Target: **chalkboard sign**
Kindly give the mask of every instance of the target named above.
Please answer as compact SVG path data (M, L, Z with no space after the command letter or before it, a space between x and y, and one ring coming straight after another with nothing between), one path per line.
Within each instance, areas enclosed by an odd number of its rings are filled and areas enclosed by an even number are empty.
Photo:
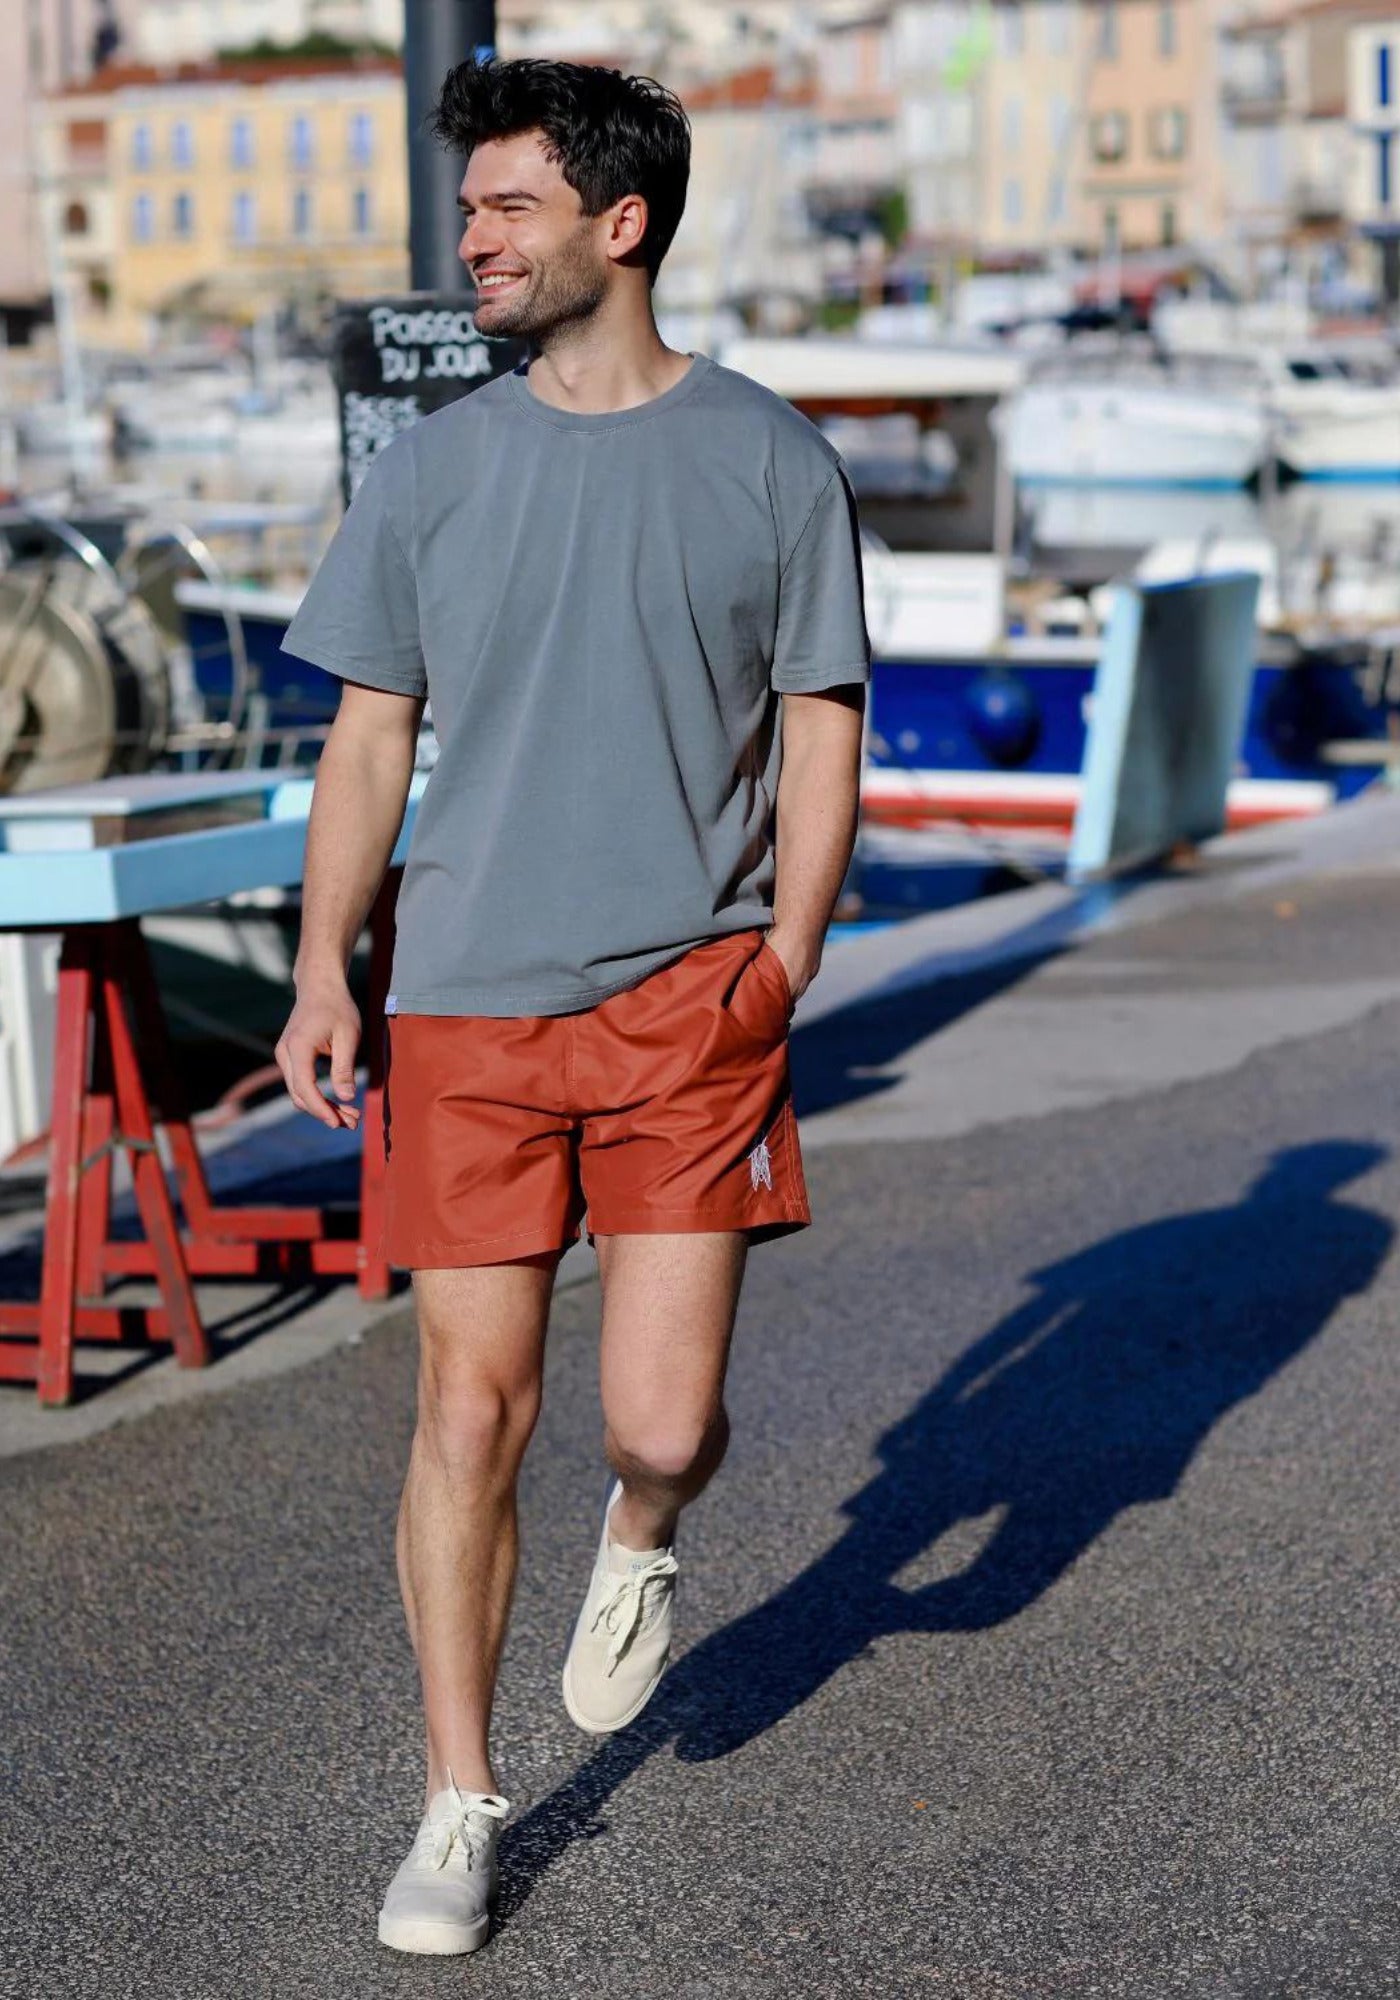
M526 356L525 342L485 338L475 327L471 305L463 294L418 293L341 304L335 312L332 341L332 369L339 397L344 495L348 505L377 452L415 422L513 367Z

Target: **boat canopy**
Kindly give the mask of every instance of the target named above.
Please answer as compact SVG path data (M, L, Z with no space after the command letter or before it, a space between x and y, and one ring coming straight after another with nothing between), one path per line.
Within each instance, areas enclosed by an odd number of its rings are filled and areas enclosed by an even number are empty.
M1024 376L1024 360L1014 353L978 348L817 337L795 338L748 338L726 343L718 358L724 365L746 374L802 408L874 414L887 407L965 399L995 400L1015 390Z

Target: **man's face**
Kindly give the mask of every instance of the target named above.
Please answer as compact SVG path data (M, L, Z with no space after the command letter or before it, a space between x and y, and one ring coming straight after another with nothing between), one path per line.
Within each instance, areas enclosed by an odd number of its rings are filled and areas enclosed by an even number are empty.
M477 284L476 324L482 334L537 339L563 323L589 318L606 298L610 261L601 246L607 217L584 217L578 193L567 183L559 166L546 157L541 133L529 132L482 143L470 155L459 196L465 224L458 254Z

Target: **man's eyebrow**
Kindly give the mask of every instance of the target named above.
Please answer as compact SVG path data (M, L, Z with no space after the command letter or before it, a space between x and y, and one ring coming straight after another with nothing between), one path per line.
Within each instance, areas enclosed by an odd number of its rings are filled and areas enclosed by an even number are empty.
M481 206L494 208L522 202L537 206L541 205L539 197L527 190L506 190L488 194L482 197ZM456 203L463 213L474 213L474 205L459 193Z

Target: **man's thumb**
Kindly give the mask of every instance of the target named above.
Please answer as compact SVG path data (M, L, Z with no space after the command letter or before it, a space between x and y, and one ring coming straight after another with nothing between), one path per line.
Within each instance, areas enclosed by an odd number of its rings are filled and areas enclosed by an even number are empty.
M352 1099L355 1093L354 1074L354 1062L357 1038L354 1029L347 1023L338 1023L332 1031L331 1050L331 1083L336 1095L343 1100Z

